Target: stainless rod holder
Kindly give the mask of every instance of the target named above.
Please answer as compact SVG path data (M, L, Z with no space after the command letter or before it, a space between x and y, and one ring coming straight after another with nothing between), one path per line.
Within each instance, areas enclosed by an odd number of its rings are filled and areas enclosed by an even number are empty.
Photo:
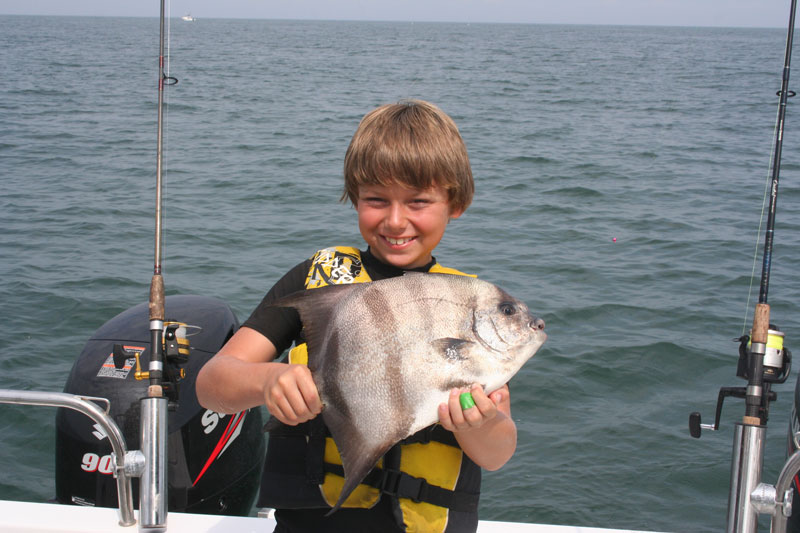
M763 454L766 430L766 426L747 425L738 422L735 427L731 471L727 526L727 533L756 533L758 524L758 513L751 501L751 496L761 481Z
M164 397L149 397L141 400L141 449L145 458L145 466L140 485L140 508L139 518L141 531L159 532L166 529L168 499L167 490L167 452L166 448L167 434L167 408L168 400Z

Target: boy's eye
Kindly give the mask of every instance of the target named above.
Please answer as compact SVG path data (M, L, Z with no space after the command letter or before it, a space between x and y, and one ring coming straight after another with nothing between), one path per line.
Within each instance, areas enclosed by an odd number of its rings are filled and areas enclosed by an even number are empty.
M371 196L363 198L363 201L370 204L377 204L384 203L387 201L381 197L377 197Z

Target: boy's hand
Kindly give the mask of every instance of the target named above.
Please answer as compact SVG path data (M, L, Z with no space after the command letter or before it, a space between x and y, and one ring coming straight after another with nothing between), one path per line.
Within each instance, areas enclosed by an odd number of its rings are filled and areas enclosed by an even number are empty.
M275 363L271 372L264 385L264 394L265 404L270 413L283 423L293 426L307 421L317 416L322 410L322 404L318 392L307 365Z
M478 428L497 416L498 406L508 395L508 387L505 385L487 396L480 385L475 384L468 388L451 390L447 403L440 404L439 409L440 424L446 429L453 432L459 432ZM466 392L471 393L475 405L466 409L461 408L460 395Z

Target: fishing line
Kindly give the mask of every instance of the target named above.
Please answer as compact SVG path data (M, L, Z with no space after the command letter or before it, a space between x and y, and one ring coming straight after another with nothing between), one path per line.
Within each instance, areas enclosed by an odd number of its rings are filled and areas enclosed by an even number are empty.
M700 437L702 429L718 430L723 401L727 396L745 399L745 414L735 427L731 464L730 488L726 531L730 533L755 533L758 529L758 514L773 514L772 531L785 531L786 506L790 492L784 478L788 461L775 487L761 482L765 443L770 404L777 399L777 394L771 390L771 385L784 383L791 372L791 355L783 346L783 333L770 323L770 306L768 302L768 293L775 229L775 220L787 98L796 95L788 89L790 66L797 0L791 0L791 4L781 83L781 88L777 93L780 99L770 160L770 176L762 206L759 228L760 235L766 213L766 227L764 231L763 256L759 298L754 310L751 330L739 338L739 358L736 375L747 381L747 387L722 387L719 392L714 425L702 424L700 412L691 413L689 419L690 434L696 438ZM771 491L774 499L758 497ZM748 308L751 297L753 273L748 297ZM756 257L761 239L756 238ZM793 477L798 468L787 472ZM756 505L769 500L768 505ZM767 193L770 200L765 208Z
M779 101L775 123L769 168L770 172L765 188L759 225L759 233L757 237L753 271L748 292L747 304L742 335L746 331L747 323L747 309L752 296L752 288L760 242L760 236L766 211L768 216L765 237L761 279L760 284L759 305L767 303L767 296L772 256L772 247L774 235L774 224L783 136L784 120L788 98L794 97L796 93L788 88L791 57L797 0L792 0L789 21L789 29L786 39L784 62L782 73L781 86L777 93ZM767 194L770 199L768 209L766 205Z
M773 130L771 150L767 174L765 181L762 204L753 258L753 264L744 315L744 318L741 335L746 335L747 327L750 322L749 317L749 308L752 297L752 290L759 258L760 238L762 231L764 221L764 217L767 206L767 200L769 193L771 181L771 172L773 167L775 154L775 146L780 117L780 109L776 113L775 125Z

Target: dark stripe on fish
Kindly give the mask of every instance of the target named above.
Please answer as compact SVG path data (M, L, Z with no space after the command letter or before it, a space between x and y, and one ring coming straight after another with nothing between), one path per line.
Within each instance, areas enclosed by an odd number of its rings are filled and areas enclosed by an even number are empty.
M394 353L386 353L385 357L386 359L385 364L387 383L392 401L391 406L393 413L391 415L401 429L398 434L407 435L414 421L415 406L409 403L410 397L404 386L405 379L403 375L402 362L403 364L402 355Z
M373 285L362 293L362 297L366 306L370 323L369 328L374 328L380 331L386 330L393 331L400 327L391 305L387 299L383 288Z
M393 417L404 431L408 430L413 422L414 406L407 403L407 392L404 386L405 381L402 368L402 354L388 352L382 352L385 359L384 364L388 393L392 400ZM363 297L367 308L370 325L378 330L385 331L395 331L402 327L383 288L377 291L374 285L364 292Z
M448 392L455 388L465 388L469 387L473 384L464 380L453 380L443 383L440 389L443 392Z
M425 328L424 337L427 338L436 338L433 334L433 329L435 325L431 303L431 297L435 298L438 296L434 293L430 294L425 285L420 283L410 292L414 293L418 292L423 296L414 302L417 307L416 311L428 319L422 321Z
M346 392L341 389L342 381L339 376L341 367L341 357L339 351L338 331L333 330L330 335L324 360L324 373L333 377L333 379L323 380L318 380L318 388L324 386L324 390L320 390L320 394L327 396L329 402L333 404L342 417L349 419L351 416L344 393Z

